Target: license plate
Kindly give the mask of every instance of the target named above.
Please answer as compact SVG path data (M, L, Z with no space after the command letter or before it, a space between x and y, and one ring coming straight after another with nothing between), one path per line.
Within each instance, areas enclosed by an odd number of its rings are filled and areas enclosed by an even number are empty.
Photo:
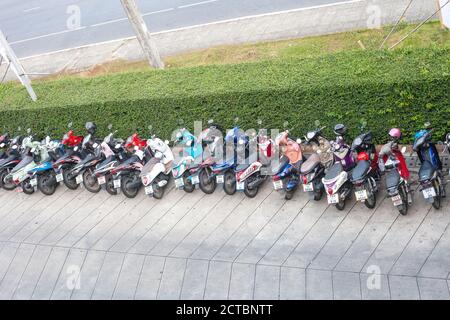
M430 188L429 188L422 190L423 195L425 199L429 199L430 198L436 197L436 193L434 188L432 187Z
M106 178L105 176L101 176L97 178L98 184L101 185L105 184L106 182Z
M114 187L115 189L119 189L121 186L121 180L119 179L117 179L113 181Z
M184 184L183 178L177 178L179 179L175 179L174 183L175 182L176 189L177 188L181 188L185 185Z
M146 195L150 195L153 194L153 189L152 185L148 185L150 186L145 187L145 193Z
M236 182L236 189L238 190L242 190L240 191L244 190L245 184L244 180L243 182Z
M365 190L360 190L355 192L355 196L357 201L364 201L368 199L367 191Z
M56 175L56 180L58 183L63 181L63 175L64 174L60 173Z
M314 191L313 183L309 183L307 184L303 184L303 188L304 192L310 192Z
M30 180L30 185L33 187L37 186L37 178L34 178Z
M225 183L224 182L224 175L217 175L216 178L216 183L221 184Z
M192 176L191 180L192 184L197 185L195 184L199 184L199 176L197 175L193 176Z
M335 204L339 203L339 196L338 194L334 194L332 195L328 195L328 203L331 204Z
M273 181L273 186L275 190L279 190L283 188L283 181L281 180L276 180L278 181Z
M78 175L76 178L76 183L79 184L83 182L83 176L82 175Z
M403 202L403 201L400 195L397 195L392 197L392 201L394 205L394 206L398 206L404 203Z

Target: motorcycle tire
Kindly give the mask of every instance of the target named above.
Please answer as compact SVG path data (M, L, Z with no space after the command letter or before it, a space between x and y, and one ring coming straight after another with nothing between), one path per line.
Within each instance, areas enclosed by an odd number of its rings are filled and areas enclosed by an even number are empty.
M397 206L398 209L401 215L407 215L408 211L408 202L405 186L402 186L399 191L399 193L402 199L402 205Z
M224 175L224 181L223 188L226 194L231 195L235 194L236 192L236 178L234 172L230 171L227 171Z
M94 193L98 193L101 189L101 185L98 184L98 181L96 177L92 175L93 170L92 169L88 169L83 172L83 184L86 189L90 192Z
M340 211L343 211L345 209L346 205L346 201L345 199L341 201L340 201L336 204L335 205L336 209Z
M159 183L153 183L153 193L152 197L156 199L162 199L165 191L165 186L163 187L161 187L157 184Z
M117 189L114 188L114 183L111 175L107 174L105 178L106 179L105 188L108 193L108 194L113 195L117 195L118 193Z
M78 189L79 185L79 184L76 183L76 177L72 178L69 178L70 170L63 170L63 181L65 185L68 189L74 190Z
M28 195L30 195L34 193L35 192L34 187L31 186L29 179L27 180L26 180L20 184L24 193Z
M217 184L215 179L208 179L210 178L206 167L199 172L199 186L202 191L206 194L211 194L215 191Z
M134 180L132 176L123 176L121 180L121 189L124 195L128 198L135 198L137 195L139 191L139 188L132 188L128 186L134 182Z
M58 185L54 172L48 172L38 176L37 183L37 189L45 195L49 196L54 194ZM50 180L53 179L55 183L49 183L49 179ZM53 178L52 176L53 173Z
M437 180L435 180L433 184L434 184L434 188L436 193L436 195L433 200L432 206L437 210L439 210L441 206L441 194L440 190L441 190L440 186Z
M195 185L193 184L192 183L190 179L188 179L189 175L189 172L186 171L183 175L183 181L184 185L183 186L183 190L188 193L192 193L195 189Z
M15 189L16 187L16 186L13 181L10 181L6 182L5 179L7 175L8 177L9 171L8 169L5 169L0 172L0 187L6 190L10 191Z
M253 188L254 189L249 189L248 185L251 180L246 180L244 186L244 193L246 196L250 198L254 198L257 194L259 190L259 187Z
M313 196L314 201L319 201L321 200L324 193L324 189L322 188L318 189L320 190L314 191L314 198Z
M285 200L290 200L292 199L294 194L294 190L287 190L285 196Z

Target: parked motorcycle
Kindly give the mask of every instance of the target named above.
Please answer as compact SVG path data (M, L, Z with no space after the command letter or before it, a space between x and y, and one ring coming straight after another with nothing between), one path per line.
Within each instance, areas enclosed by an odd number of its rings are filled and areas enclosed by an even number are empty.
M117 195L117 190L114 186L113 180L111 172L117 166L128 158L127 153L123 144L123 140L114 137L115 132L109 134L103 141L100 146L102 155L103 161L96 165L95 169L93 173L95 176L100 187L106 189L107 192L112 195ZM132 136L127 141L126 145L132 145Z
M114 188L121 190L126 197L131 198L136 197L142 185L140 174L145 164L151 159L151 155L147 152L143 151L136 145L134 148L134 153L126 160L111 170L111 172L113 179Z
M23 140L22 136L16 136L10 141L9 146L5 152L6 153L6 157L0 160L0 187L6 190L13 190L16 186L12 180L8 181L5 181L5 178L22 159L22 152L25 150L22 150L22 140Z
M276 145L280 147L280 152L288 159L289 163L282 159L281 160L282 164L278 173L273 176L273 185L275 190L285 190L285 200L291 200L300 182L300 169L303 162L305 160L300 145L302 141L289 136L289 131L287 130L278 135L275 140Z
M0 160L4 159L8 156L7 154L7 150L11 141L9 137L8 133L6 133L0 136Z
M31 130L29 128L27 131L29 135L23 139L22 144L22 150L24 150L22 155L22 159L12 170L4 179L5 183L13 182L18 188L17 190L26 194L31 194L35 191L34 187L31 183L31 176L30 172L33 168L37 167L39 162L43 159L48 159L48 152L45 146L38 141L36 141L34 135L31 134Z
M56 180L56 174L53 168L53 163L59 159L64 153L61 143L58 141L52 141L48 135L42 143L43 147L45 147L49 156L45 159L41 159L42 161L34 168L29 171L31 178L30 182L31 186L35 187L45 195L51 195L55 192L57 187L59 184Z
M322 198L324 191L324 187L321 179L325 176L325 170L329 168L333 163L333 154L331 151L331 144L322 134L322 130L326 127L323 127L307 133L305 137L305 143L313 148L314 153L311 154L302 164L300 168L300 174L303 185L303 191L308 193L310 197L316 201L318 201Z
M422 193L425 200L433 205L434 209L439 209L441 206L441 200L445 195L445 184L442 169L442 163L435 145L432 141L432 135L433 129L423 129L416 133L414 142L413 149L417 154L421 163L419 171L419 179L420 187L419 189Z
M379 188L377 183L380 179L380 172L378 166L378 156L376 152L376 148L372 140L372 134L370 131L362 133L354 139L351 149L357 155L357 163L351 174L351 181L354 185L356 201L360 202L364 202L367 208L373 209L376 205L376 198Z
M327 172L322 180L322 182L327 193L327 197L328 203L335 206L339 210L345 209L346 201L351 194L353 186L352 182L350 180L350 174L349 174L356 164L350 146L346 144L344 137L347 128L343 124L339 124L334 127L334 132L336 135L336 140L331 143L332 151L334 155L334 163Z
M194 191L195 185L200 183L198 174L195 174L200 163L202 162L203 150L201 143L186 129L182 127L176 134L176 145L178 148L177 158L173 163L172 174L174 178L175 186L178 189L183 189L184 191L189 193Z
M171 173L174 157L169 145L169 141L164 141L154 136L151 139L147 140L146 150L149 154L150 159L144 166L141 171L140 177L145 189L145 194L157 199L161 199L163 197L165 189L170 179L170 171Z
M381 148L379 155L379 167L381 172L386 174L386 181L387 195L391 198L394 205L402 215L406 215L408 211L408 207L412 204L412 192L410 189L408 181L410 173L406 165L406 162L403 154L406 150L405 146L400 151L398 143L402 136L401 131L397 128L392 128L389 133L391 140Z
M98 193L101 189L101 188L94 174L95 166L103 160L102 150L100 145L101 141L97 140L94 136L96 129L96 125L89 121L86 126L88 133L83 140L81 149L81 153L84 157L79 160L73 167L63 171L67 176L67 181L68 179L72 185L74 179L76 184L82 184L89 192Z

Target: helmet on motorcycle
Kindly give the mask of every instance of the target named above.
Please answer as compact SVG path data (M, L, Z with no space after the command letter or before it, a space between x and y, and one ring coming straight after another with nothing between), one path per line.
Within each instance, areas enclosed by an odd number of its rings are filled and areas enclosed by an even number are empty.
M400 140L402 136L401 130L398 128L392 128L389 132L389 136L390 136L392 140Z
M334 133L337 135L343 136L346 132L347 131L347 127L343 124L339 124L335 125L334 129Z
M93 135L94 133L95 135L96 127L96 126L94 122L86 122L85 127L85 128L89 134Z

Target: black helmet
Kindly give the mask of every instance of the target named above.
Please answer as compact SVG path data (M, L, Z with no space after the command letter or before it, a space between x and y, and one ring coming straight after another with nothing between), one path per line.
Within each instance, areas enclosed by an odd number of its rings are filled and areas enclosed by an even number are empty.
M341 124L337 124L336 126L335 124L334 131L336 135L338 135L343 136L346 132L347 129L345 125Z
M95 134L96 128L96 126L94 122L87 122L85 125L85 129L86 129L88 133L92 135Z

